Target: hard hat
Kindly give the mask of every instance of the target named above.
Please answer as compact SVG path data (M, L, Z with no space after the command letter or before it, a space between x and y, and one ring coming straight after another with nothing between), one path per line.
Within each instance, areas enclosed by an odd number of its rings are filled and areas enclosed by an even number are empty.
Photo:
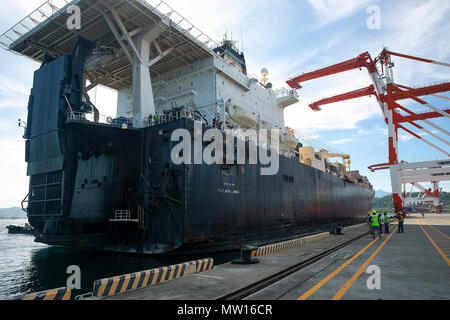
M375 214L377 213L376 210L373 210L372 213Z

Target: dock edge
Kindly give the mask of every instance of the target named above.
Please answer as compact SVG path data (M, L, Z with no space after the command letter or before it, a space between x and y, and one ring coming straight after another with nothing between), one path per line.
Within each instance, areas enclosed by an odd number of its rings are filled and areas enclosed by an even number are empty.
M97 280L94 282L93 291L93 297L99 298L111 296L131 291L176 279L181 278L189 274L204 272L213 268L214 260L210 258L198 260L160 268L123 275L114 277Z

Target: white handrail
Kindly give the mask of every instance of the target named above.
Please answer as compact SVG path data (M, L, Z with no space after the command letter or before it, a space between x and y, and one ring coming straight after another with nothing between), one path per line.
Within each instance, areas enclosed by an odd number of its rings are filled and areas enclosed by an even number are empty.
M67 0L48 0L40 6L0 36L0 44L6 48L4 49L9 49L11 45L19 40L25 36L36 28L50 19L64 8L72 3L78 2L78 0L71 1Z

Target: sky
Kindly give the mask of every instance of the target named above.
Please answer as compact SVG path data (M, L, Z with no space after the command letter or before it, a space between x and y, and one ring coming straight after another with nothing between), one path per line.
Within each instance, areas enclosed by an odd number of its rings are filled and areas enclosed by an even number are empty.
M226 32L238 41L246 56L249 74L258 74L263 67L269 69L269 77L275 88L287 87L285 81L298 74L353 58L367 51L375 58L385 46L392 51L419 56L450 63L450 1L432 0L282 0L275 1L261 0L166 0L166 2L216 42L220 42ZM305 83L300 93L301 102L286 109L285 116L287 125L306 135L352 156L352 167L367 176L376 189L391 191L389 171L371 173L367 168L371 165L388 161L387 128L375 99L370 97L324 106L321 112L314 112L308 107L309 103L322 98L369 86L371 81L366 71L354 70L341 74ZM0 207L18 206L28 191L28 181L24 159L23 129L18 127L18 118L26 119L28 98L32 84L33 72L40 66L34 62L7 51L0 50L0 174L2 182L0 188ZM408 86L418 86L450 79L450 69L394 57L396 82ZM409 162L447 158L444 154L406 133L400 131L399 158ZM1 0L0 5L0 33L4 32L41 4L44 0ZM106 89L99 88L97 92L98 100L94 97L103 115L114 113L115 94ZM368 21L372 22L374 5L380 12L379 29L368 28ZM426 101L441 108L448 107L448 100L426 97ZM412 101L404 100L403 105L415 111L426 111ZM447 117L432 121L438 125L449 130L450 121ZM449 147L425 133L425 138L447 151ZM441 183L446 191L450 191L450 183ZM432 128L422 125L431 131L440 135Z

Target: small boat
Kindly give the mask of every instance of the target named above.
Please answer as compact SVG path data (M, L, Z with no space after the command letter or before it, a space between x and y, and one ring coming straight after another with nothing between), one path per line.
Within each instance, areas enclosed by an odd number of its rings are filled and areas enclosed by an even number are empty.
M7 226L8 232L10 234L19 234L32 235L34 234L34 230L32 226L28 224L25 224L22 226L13 225Z

